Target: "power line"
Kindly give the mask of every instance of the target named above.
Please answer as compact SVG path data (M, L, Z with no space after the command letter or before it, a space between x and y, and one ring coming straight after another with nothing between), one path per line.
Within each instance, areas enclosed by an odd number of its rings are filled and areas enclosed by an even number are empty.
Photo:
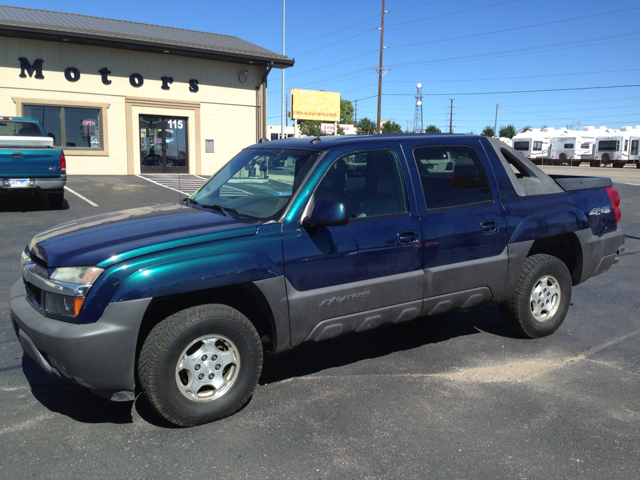
M597 89L629 88L636 87L640 87L640 84L635 84L633 85L624 85L606 86L584 87L561 88L555 89L524 90L516 91L486 92L449 93L426 93L425 96L441 96L464 95L482 95L505 94L534 93L546 92L567 91L592 90ZM413 96L413 94L384 94L382 95L397 96Z
M577 47L592 46L594 45L586 45L587 42L595 42L599 40L610 40L636 36L640 35L640 31L625 34L593 38L584 40L566 42L559 44L549 44L541 45L524 49L520 48L486 53L474 54L457 57L450 57L426 61L394 64L390 65L391 67L400 68L413 66L455 63L459 61L474 60L483 60L487 58L500 58L505 56L520 55L529 51L545 51L560 50L566 48L575 48L576 44L586 43L583 45L577 45ZM614 42L602 42L597 44L616 43ZM626 40L617 40L620 41L628 41Z
M582 72L556 74L536 75L531 75L512 77L501 77L483 78L461 79L428 80L420 83L443 83L466 82L474 82L500 80L513 80L537 78L570 76L600 74L605 74L629 72L640 71L640 69L627 69L623 70L608 70L604 71ZM387 81L387 83L406 84L412 84L416 81Z
M505 4L513 2L517 0L505 0L505 1L483 6L452 12L429 17L402 22L386 25L389 27L408 24L409 23L413 23L421 21L455 15L492 7Z
M433 40L415 43L391 46L388 48L397 48L420 45L463 39L464 39L477 37L513 31L525 29L534 28L556 24L596 17L600 17L604 15L608 15L640 9L640 6L631 8L609 12L600 13L589 15L553 21L547 21L543 23L534 24L487 32L443 39Z

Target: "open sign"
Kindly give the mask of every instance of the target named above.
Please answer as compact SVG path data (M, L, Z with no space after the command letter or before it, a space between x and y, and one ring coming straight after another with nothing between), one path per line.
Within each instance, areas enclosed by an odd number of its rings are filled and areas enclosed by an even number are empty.
M84 126L96 126L97 122L95 119L84 119L86 120L82 120L83 127Z

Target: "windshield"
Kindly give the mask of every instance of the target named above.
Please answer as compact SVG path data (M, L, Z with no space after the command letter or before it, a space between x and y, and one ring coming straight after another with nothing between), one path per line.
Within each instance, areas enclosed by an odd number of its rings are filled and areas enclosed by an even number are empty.
M272 149L245 149L236 156L219 172L190 197L190 203L203 208L216 208L241 220L256 221L276 220L280 218L308 172L324 152L276 148Z

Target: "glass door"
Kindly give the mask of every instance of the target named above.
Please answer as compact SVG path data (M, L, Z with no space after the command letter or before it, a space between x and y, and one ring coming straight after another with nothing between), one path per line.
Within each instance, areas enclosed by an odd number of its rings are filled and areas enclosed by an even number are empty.
M188 153L187 118L144 115L140 115L139 120L141 148L141 173L188 173Z

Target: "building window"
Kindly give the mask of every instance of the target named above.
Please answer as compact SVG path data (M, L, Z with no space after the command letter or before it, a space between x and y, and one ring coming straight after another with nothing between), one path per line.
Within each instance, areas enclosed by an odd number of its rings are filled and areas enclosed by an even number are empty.
M48 134L53 135L54 145L65 149L104 150L102 128L102 108L86 108L44 105L23 105L23 115L30 118L34 118L40 121Z

